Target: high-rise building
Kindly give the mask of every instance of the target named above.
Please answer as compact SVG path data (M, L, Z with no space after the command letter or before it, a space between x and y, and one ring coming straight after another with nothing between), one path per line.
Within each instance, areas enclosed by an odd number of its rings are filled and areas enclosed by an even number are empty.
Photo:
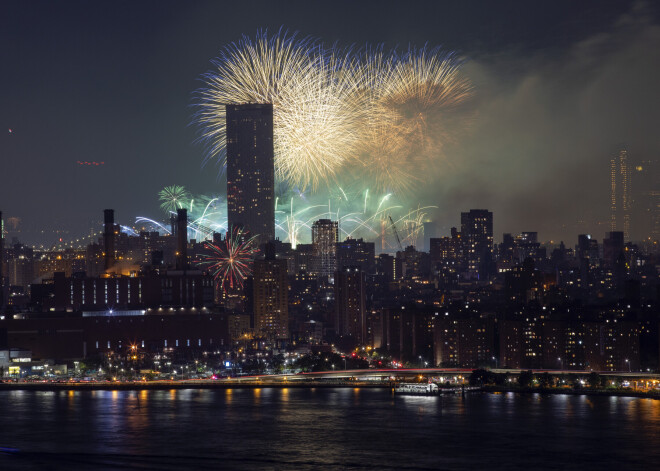
M366 301L366 285L365 273L361 270L359 266L346 266L335 272L335 330L337 334L342 336L351 335L359 345L367 342Z
M545 258L544 249L542 250L538 241L538 232L523 232L514 238L514 250L516 263L523 263L526 258L531 258L535 260L541 260Z
M34 249L19 243L10 250L12 259L8 261L5 272L8 279L8 285L21 287L27 290L34 277Z
M254 326L256 331L272 339L284 339L289 338L288 325L288 285L287 260L275 258L275 250L272 244L266 243L265 258L255 260L253 274L253 294Z
M480 278L489 273L490 265L492 261L493 237L493 213L484 209L473 209L468 212L461 213L461 235L463 242L463 249L464 261L466 265L466 275L470 278Z
M402 251L397 251L396 256L396 260L397 266L396 271L404 278L413 278L426 277L430 274L431 268L431 259L428 253L416 250L414 246L408 246Z
M337 260L336 257L336 250L338 239L338 222L327 219L321 219L314 222L312 228L312 243L314 247L314 254L312 272L317 276L329 278L335 274Z
M364 273L368 274L375 274L375 244L372 242L366 242L361 238L356 240L349 237L342 242L337 243L337 271L347 266L359 266Z
M431 262L435 265L441 265L457 271L461 260L461 239L458 232L452 229L452 237L430 238L430 252Z
M4 222L2 218L2 213L0 210L0 312L4 311L6 301L4 287L5 287L4 280L4 272L3 267L5 259L4 250Z
M115 235L114 214L114 210L110 209L106 209L104 212L104 248L105 272L109 271L113 267L115 260Z
M612 233L621 229L624 234L624 239L629 241L630 235L630 221L632 201L631 198L631 183L630 179L631 171L626 150L621 150L616 158L612 158L610 162L611 190L610 204L611 218L610 224Z
M645 214L639 220L635 219L635 228L641 236L639 239L645 239L653 244L648 248L655 246L653 251L657 250L660 239L660 158L641 160L638 165L631 166L631 172L634 176L635 204L635 216Z
M597 240L591 238L591 235L587 234L580 234L578 237L578 243L576 247L576 255L578 259L586 261L588 266L597 266L599 263L599 248Z
M603 241L603 261L606 267L611 268L615 266L620 261L624 259L624 233L620 231L614 231L606 234L606 237Z
M649 191L648 194L650 202L651 224L651 240L653 241L660 242L660 191Z
M509 233L504 233L503 236L502 241L499 245L498 250L498 269L501 271L505 271L510 269L514 266L516 262L515 255L515 240L513 236Z
M257 235L259 245L275 238L274 211L274 158L273 135L273 104L226 105L227 176L227 191L228 223L230 227L240 226L251 235Z
M301 244L299 243L294 251L295 273L303 272L307 273L312 274L313 270L314 260L314 244Z
M177 221L176 230L177 246L175 256L177 270L186 270L188 265L188 256L187 252L188 238L188 227L187 210L184 208L177 208Z
M378 258L376 262L376 267L377 275L382 278L383 282L388 283L392 282L400 278L401 274L396 272L396 268L397 264L395 259L392 255L386 254L379 254Z

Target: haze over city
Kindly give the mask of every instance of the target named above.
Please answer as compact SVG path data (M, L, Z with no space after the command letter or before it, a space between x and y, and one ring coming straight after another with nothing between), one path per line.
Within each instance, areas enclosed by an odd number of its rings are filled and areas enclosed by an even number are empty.
M460 73L471 82L473 94L465 106L466 118L433 165L433 178L395 196L410 209L426 205L425 218L435 224L436 237L448 235L450 227L459 225L458 212L480 206L494 212L494 234L499 241L502 232L538 231L540 240L573 243L580 232L600 238L609 230L610 161L624 147L635 170L631 176L631 239L646 239L651 231L649 191L656 190L659 146L655 130L659 112L656 89L659 78L660 31L657 6L650 2L598 2L554 2L540 5L518 2L444 4L418 1L412 9L398 2L254 3L244 6L213 2L196 2L183 8L179 2L116 2L99 6L81 2L12 2L5 5L0 23L3 103L0 108L2 171L0 194L5 218L16 218L5 229L24 243L49 246L101 230L100 209L113 207L122 225L134 226L138 216L164 220L157 194L164 186L181 185L194 195L225 196L224 172L213 162L203 165L205 150L194 117L195 92L203 86L202 75L214 68L211 62L228 45L263 32L313 38L327 46L363 48L382 44L384 50L435 47L454 52L464 61ZM322 201L331 189L320 188L307 194Z

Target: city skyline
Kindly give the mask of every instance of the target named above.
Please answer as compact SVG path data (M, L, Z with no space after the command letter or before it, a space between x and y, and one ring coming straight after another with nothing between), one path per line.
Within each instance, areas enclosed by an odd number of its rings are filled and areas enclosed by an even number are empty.
M660 5L648 0L462 0L243 0L112 0L7 0L0 16L0 237L0 423L0 469L28 468L271 469L492 469L590 467L644 468L660 456L654 445L660 437L660 219L660 93Z
M133 223L138 215L157 215L157 203L151 195L168 185L181 184L198 194L222 195L222 180L212 162L202 167L204 151L191 124L195 91L201 87L200 79L223 47L260 31L287 31L345 47L383 44L388 48L442 46L466 59L463 71L475 87L474 114L470 127L444 150L451 158L440 163L439 176L429 185L415 189L414 196L401 195L408 205L436 206L428 216L439 225L439 236L458 224L453 208L487 207L497 215L493 234L538 230L541 240L568 240L583 232L600 238L609 228L609 161L625 141L630 165L644 167L660 153L653 135L658 110L651 106L657 69L652 44L659 41L657 8L646 2L589 2L576 5L561 2L532 8L523 2L507 2L500 7L469 3L459 6L421 2L413 10L366 2L339 16L340 7L308 6L294 2L279 10L256 2L252 8L203 3L185 9L177 3L160 2L155 10L146 2L140 5L120 4L93 7L71 2L51 11L49 4L37 2L9 8L2 37L9 46L1 53L9 73L0 80L8 95L0 117L7 130L0 142L0 151L5 161L5 182L0 189L3 210L26 243L52 245L62 236L73 240L102 225L97 208L114 207L125 225ZM657 189L637 186L635 180L654 180L635 171L631 178L638 195L632 195L631 236L635 241L651 231L644 207ZM238 19L221 33L212 22L220 15ZM34 67L46 67L53 73L44 80ZM38 198L37 193L54 194L55 198ZM85 74L74 73L84 63ZM507 16L515 8L517 20ZM358 20L368 14L374 21ZM405 25L415 22L414 32ZM636 116L634 125L625 117ZM331 29L325 20L335 20Z

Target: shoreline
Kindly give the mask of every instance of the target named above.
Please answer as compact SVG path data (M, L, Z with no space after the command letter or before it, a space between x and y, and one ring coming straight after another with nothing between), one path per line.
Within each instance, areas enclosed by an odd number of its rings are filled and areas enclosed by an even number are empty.
M510 388L494 386L483 386L480 391L493 394L509 393L532 394L567 395L580 396L578 395L616 397L627 397L644 398L660 400L660 391L648 391L650 392L631 390L614 390L592 389L586 388L582 389L556 388Z
M19 390L32 391L85 391L104 390L108 391L117 390L129 391L187 389L253 389L266 388L277 389L300 388L357 388L380 389L391 389L391 385L380 383L354 382L348 383L308 382L273 382L251 381L162 381L153 381L151 382L94 382L48 383L0 383L0 391L15 391Z
M0 391L49 391L53 392L68 391L93 391L97 390L108 391L178 390L193 389L214 389L218 390L237 389L257 389L266 388L273 389L354 388L377 389L392 389L392 384L355 381L334 383L305 381L295 382L258 381L254 380L242 381L193 380L183 381L119 382L79 382L57 383L42 383L16 382L0 383ZM606 390L541 388L510 388L494 386L484 386L477 390L473 390L468 392L482 392L492 394L512 393L529 394L606 396L613 397L630 397L660 400L660 391Z

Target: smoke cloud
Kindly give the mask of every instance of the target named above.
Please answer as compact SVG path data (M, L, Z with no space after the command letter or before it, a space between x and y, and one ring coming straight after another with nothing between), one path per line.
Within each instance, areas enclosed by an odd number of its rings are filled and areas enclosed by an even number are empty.
M456 145L447 150L451 164L439 182L428 189L423 199L436 202L441 208L437 215L440 235L446 235L450 226L460 224L459 212L474 208L487 208L494 212L496 240L505 232L538 231L541 240L565 240L568 246L574 244L578 233L591 233L600 240L609 229L609 161L624 145L634 166L644 164L644 171L632 174L633 195L635 199L631 236L635 239L647 237L650 229L648 190L660 180L658 173L660 101L657 89L660 82L660 27L653 23L643 4L637 4L630 12L620 18L609 32L597 34L577 43L562 55L523 57L513 53L474 60L464 68L477 87L476 116L471 128Z

